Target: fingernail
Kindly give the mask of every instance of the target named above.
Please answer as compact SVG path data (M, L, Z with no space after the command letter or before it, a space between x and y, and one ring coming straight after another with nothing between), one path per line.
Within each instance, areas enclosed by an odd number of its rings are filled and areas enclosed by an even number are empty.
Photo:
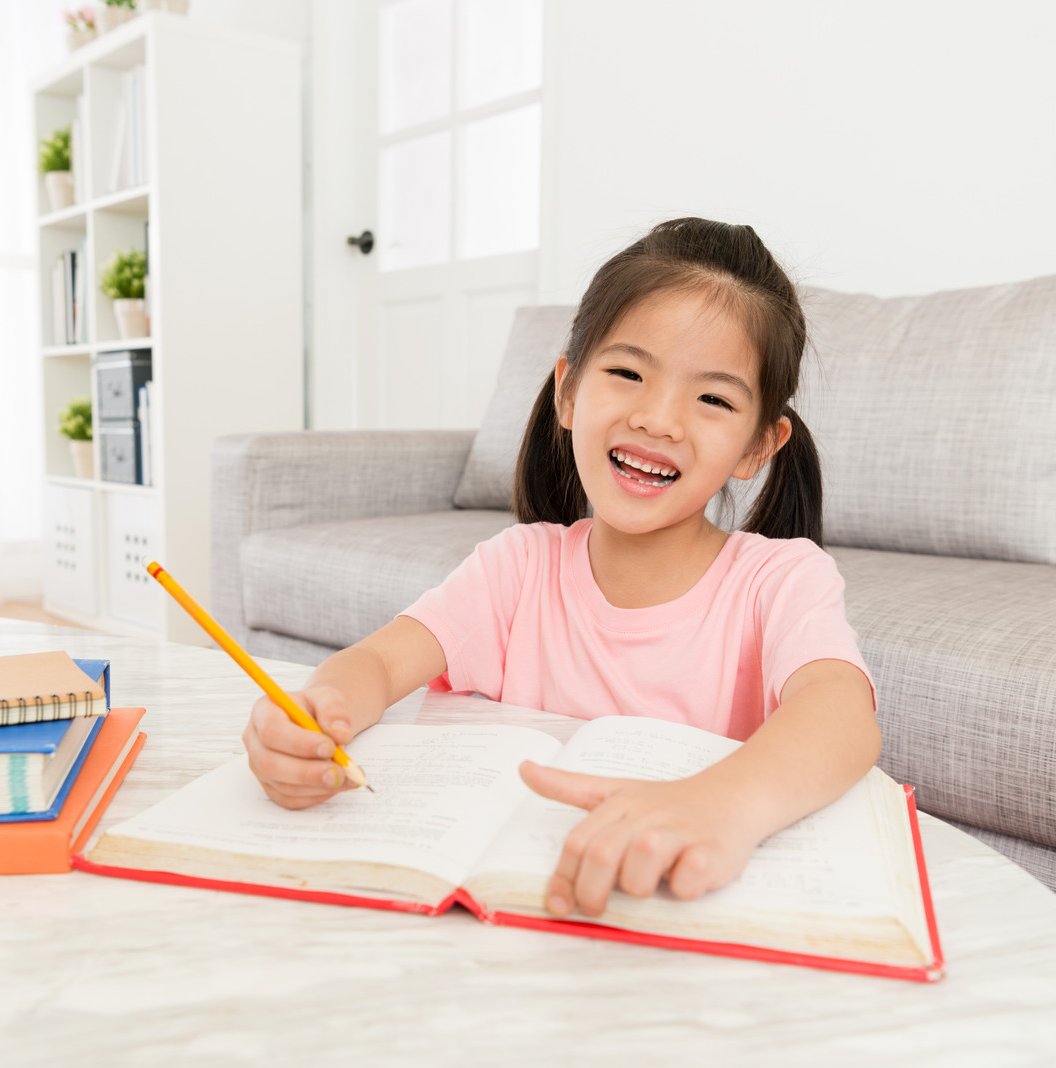
M317 754L319 757L328 759L333 756L336 748L333 742L329 740L325 740L320 742L317 748Z
M564 898L558 895L550 895L548 898L548 907L553 913L565 914L569 912L571 907L568 901Z
M325 785L331 788L335 788L340 785L344 777L336 768L334 769L329 769L324 773L323 780Z
M341 720L337 720L330 724L329 733L341 740L349 740L352 735L351 725L347 721Z

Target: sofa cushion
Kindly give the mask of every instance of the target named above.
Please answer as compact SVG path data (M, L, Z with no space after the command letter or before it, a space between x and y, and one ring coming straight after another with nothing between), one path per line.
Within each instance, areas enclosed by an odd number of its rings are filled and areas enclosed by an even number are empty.
M846 581L846 610L876 683L883 740L882 767L897 780L915 784L921 810L1048 846L1056 846L1056 610L1056 568L1040 565L960 559L835 547L830 549Z
M575 308L567 306L537 306L517 308L497 380L497 385L476 436L454 498L456 507L470 509L507 509L511 507L514 471L523 433L539 390L554 366L567 341Z
M292 636L311 643L335 648L354 643L393 619L427 589L441 582L478 544L514 522L508 512L448 511L407 516L386 516L257 531L244 538L240 547L244 611L248 628Z
M944 555L1056 563L1056 280L1056 276L1011 284L890 299L812 289L800 290L817 359L807 358L797 407L817 440L826 481L825 529L832 544Z

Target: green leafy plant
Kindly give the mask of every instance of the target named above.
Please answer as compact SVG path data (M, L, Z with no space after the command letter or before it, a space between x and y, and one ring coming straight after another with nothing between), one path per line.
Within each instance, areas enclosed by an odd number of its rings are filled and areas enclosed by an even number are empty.
M108 7L125 7L131 10L135 10L136 6L136 0L103 0L104 5Z
M42 140L40 144L39 159L40 169L42 173L57 171L69 171L71 167L70 146L71 128L67 126L57 130L49 137Z
M142 299L144 295L144 283L146 275L146 258L143 252L134 248L124 252L118 251L104 268L100 281L100 290L111 299Z
M92 441L92 411L90 399L86 398L78 398L70 401L67 407L60 413L59 422L59 430L66 437L73 441Z

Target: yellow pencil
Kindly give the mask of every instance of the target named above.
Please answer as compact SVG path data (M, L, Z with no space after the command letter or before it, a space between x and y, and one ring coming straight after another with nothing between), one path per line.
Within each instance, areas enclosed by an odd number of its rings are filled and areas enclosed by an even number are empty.
M292 721L302 727L321 733L322 729L314 718L297 705L289 695L266 673L220 624L195 600L190 596L157 561L146 564L147 571L234 660L263 690L267 696L287 714ZM373 792L362 769L352 761L340 746L336 746L333 760L342 767L350 781Z

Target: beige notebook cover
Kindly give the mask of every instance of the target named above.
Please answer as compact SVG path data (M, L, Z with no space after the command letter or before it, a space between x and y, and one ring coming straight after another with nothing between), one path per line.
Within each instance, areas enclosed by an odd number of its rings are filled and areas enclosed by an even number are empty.
M103 685L85 674L67 653L58 651L0 657L0 725L26 723L100 714L106 711L106 699Z

